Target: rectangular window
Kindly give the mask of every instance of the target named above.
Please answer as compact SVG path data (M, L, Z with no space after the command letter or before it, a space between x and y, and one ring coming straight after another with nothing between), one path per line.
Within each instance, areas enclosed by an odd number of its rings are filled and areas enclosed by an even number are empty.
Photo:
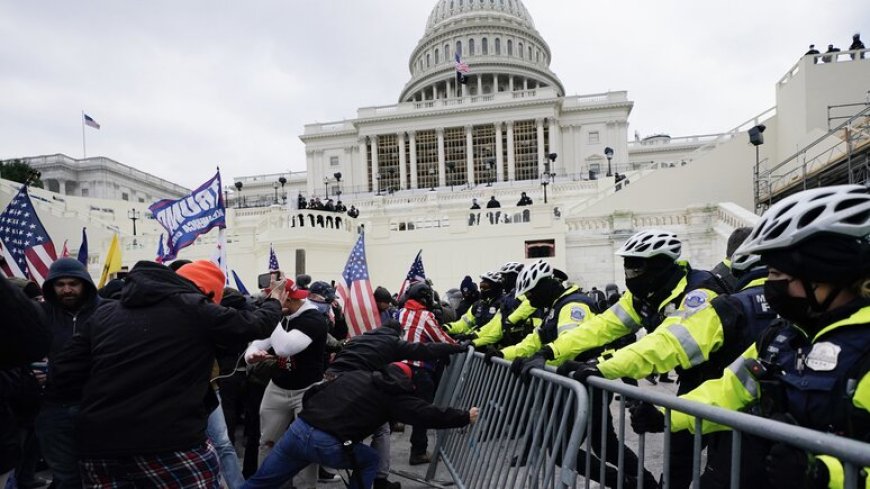
M456 170L453 176L453 185L465 185L467 181L466 162L467 158L466 153L466 139L464 127L455 127L453 128L445 128L444 133L445 162L454 162Z
M528 259L541 258L556 257L555 248L555 239L545 239L543 240L529 240L525 242L525 257Z
M514 138L515 178L517 181L526 180L535 180L538 178L537 143L537 128L534 120L528 120L524 121L517 121L514 125Z
M416 188L434 188L438 183L438 151L436 130L430 130L418 131L415 138L416 147L418 184Z
M121 198L122 196L122 200L129 201L129 194L127 193L122 193Z
M84 197L88 197L89 195L89 189L85 188L81 189L81 195Z
M330 166L338 166L339 164L339 157L337 156L331 156L330 159Z
M588 143L591 144L599 144L599 132L597 131L590 131L588 134Z
M495 152L495 129L494 125L473 126L473 155L474 177L475 183L479 184L492 182L496 181Z

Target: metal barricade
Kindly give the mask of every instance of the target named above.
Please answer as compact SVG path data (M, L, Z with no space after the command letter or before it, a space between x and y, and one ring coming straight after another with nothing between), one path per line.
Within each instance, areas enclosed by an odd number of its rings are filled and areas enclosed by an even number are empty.
M443 430L438 433L434 457L427 474L427 480L433 479L439 462L444 464L458 488L575 488L577 478L576 461L586 423L587 398L585 389L577 382L550 372L534 370L528 382L524 382L509 372L510 363L496 357L491 365L485 364L482 354L470 351L464 357L455 356L444 373L435 398L436 405L467 409L476 405L481 412L476 424L463 430Z
M845 478L845 488L856 488L859 471L870 465L870 444L761 417L686 400L673 395L628 385L621 382L592 377L589 381L589 399L601 399L601 405L589 407L600 410L603 426L612 414L608 395L596 395L595 391L619 395L615 416L619 419L616 427L619 443L619 458L616 467L619 473L617 488L621 489L630 474L626 474L623 464L623 456L625 448L626 408L630 403L643 401L665 408L665 420L664 433L651 436L662 438L663 446L662 475L664 487L671 487L671 448L670 415L671 409L695 416L692 450L691 487L700 487L702 468L704 441L701 433L702 421L709 421L731 428L730 432L719 432L719 436L730 437L730 463L729 484L732 489L740 488L741 462L744 436L748 435L773 442L781 442L803 449L810 453L834 456L843 463ZM607 467L605 457L600 457L600 467L592 467L590 455L591 435L585 442L587 457L577 462L585 467L580 476L586 476L585 487L589 489L592 470L598 470L602 481ZM648 434L637 435L636 447L639 461L636 487L643 488L643 470ZM766 487L767 480L756 480L743 487ZM606 453L606 440L602 433L601 451ZM587 418L587 431L591 433L592 415Z

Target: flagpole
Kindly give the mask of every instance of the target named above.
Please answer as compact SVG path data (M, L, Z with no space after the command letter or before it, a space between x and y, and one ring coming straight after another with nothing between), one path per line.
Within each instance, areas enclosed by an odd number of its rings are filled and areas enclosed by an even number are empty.
M83 159L86 158L86 147L85 130L84 117L84 113L82 109L81 115L82 135L83 157Z

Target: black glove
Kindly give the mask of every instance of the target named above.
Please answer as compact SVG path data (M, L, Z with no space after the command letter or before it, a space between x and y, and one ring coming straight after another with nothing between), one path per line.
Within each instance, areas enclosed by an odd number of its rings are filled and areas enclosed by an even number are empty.
M459 334L454 336L454 339L459 342L462 342L468 340L472 340L476 338L476 334L472 333L468 333L466 334Z
M521 369L520 376L524 382L528 382L530 379L530 373L532 369L543 369L546 363L547 359L544 355L539 352L534 355L526 360L523 364Z
M489 351L485 354L484 359L485 364L490 365L492 364L492 359L493 357L504 358L504 354L499 350L494 349Z
M597 366L597 362L592 361L583 364L579 369L572 373L572 377L576 380L585 385L586 385L588 378L594 376L598 377L602 377L602 373L600 371Z
M664 431L664 414L651 404L645 402L641 402L630 408L631 425L636 434L651 433L658 433Z
M765 469L770 486L776 489L792 489L797 488L820 489L828 487L829 477L827 467L811 458L804 450L786 444L778 443L773 445L766 459Z
M511 373L517 376L519 376L523 368L525 362L525 358L517 358L512 361L510 368Z
M570 377L572 373L582 367L585 364L582 362L573 361L569 360L560 365L557 369L557 374L563 376Z

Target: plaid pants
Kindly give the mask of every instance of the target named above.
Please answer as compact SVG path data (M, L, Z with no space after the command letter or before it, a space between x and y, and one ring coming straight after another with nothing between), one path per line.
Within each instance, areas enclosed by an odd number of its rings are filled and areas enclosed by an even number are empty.
M209 442L190 450L143 456L135 456L107 459L85 459L81 461L82 480L84 489L113 489L142 488L171 489L220 489L218 456Z

